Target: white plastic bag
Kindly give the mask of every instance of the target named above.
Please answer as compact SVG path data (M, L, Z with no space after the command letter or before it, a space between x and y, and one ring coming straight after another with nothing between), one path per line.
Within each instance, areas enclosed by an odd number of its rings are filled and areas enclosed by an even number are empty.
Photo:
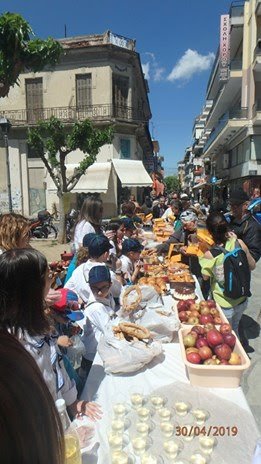
M180 327L180 323L174 313L168 311L164 311L164 308L156 308L147 306L143 311L141 316L138 321L138 325L139 324L150 330L152 336L154 340L162 341L160 342L165 343L170 343L173 339L174 333L178 331ZM130 316L130 321L132 321L131 318Z
M75 335L71 337L71 341L73 342L73 345L67 348L67 355L74 369L76 369L81 366L81 361L82 357L86 350L84 345L79 335Z
M129 316L133 317L133 320L138 319L141 317L143 310L147 305L148 304L161 301L160 300L160 296L159 295L153 287L148 285L141 285L143 286L139 286L141 291L142 297L142 299L138 306L136 310L132 311L124 311L122 307L118 313L118 315L124 319L129 318ZM137 297L137 293L135 292L131 292L128 296L128 304L130 305ZM123 297L126 287L123 287L120 297L120 305L122 306L122 303Z
M141 369L145 365L149 363L154 357L162 353L162 344L156 341L150 341L145 343L141 341L135 341L129 342L125 340L120 340L115 337L111 330L108 329L107 333L101 337L98 346L98 351L103 362L106 373L124 373L135 372Z

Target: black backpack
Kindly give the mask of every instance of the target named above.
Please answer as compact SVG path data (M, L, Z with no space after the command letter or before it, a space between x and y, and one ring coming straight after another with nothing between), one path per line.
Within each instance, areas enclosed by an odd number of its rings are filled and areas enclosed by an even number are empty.
M234 250L229 252L225 248L220 246L216 246L212 248L211 253L214 257L220 254L220 252L224 253L224 259L223 263L224 269L224 283L223 290L224 296L235 300L241 297L251 297L250 286L251 274L248 263L246 254L237 241L236 241Z

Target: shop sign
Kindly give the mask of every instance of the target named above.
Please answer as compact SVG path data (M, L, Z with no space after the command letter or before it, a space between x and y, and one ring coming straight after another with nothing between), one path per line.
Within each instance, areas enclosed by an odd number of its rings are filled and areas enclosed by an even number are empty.
M220 73L219 77L220 81L227 81L229 78L229 72L230 50L230 16L228 15L221 15L220 30L220 55L219 59Z

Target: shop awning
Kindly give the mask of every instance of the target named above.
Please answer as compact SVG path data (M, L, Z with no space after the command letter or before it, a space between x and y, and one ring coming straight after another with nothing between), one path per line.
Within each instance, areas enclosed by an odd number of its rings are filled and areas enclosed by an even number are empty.
M112 162L117 175L122 183L122 187L144 187L152 185L152 180L148 173L144 167L142 161L134 160L113 159Z
M108 184L111 170L111 162L99 163L96 162L90 166L86 171L84 175L82 175L75 187L72 191L74 193L82 193L80 192L93 193L95 192L100 193L107 193L108 188ZM70 164L72 165L67 165L67 176L73 172L75 167L79 165L74 165ZM72 170L72 172L68 172Z
M95 163L91 165L81 177L75 187L73 188L72 193L96 193L107 193L108 188L108 184L111 170L111 162L106 162L104 163ZM74 169L80 164L66 164L66 178L70 177L74 173ZM56 190L55 186L51 179L48 183L48 190Z

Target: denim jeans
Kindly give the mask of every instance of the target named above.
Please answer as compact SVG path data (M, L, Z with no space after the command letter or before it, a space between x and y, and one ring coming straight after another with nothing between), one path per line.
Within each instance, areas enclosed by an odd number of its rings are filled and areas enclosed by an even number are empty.
M248 300L246 297L246 300L240 304L235 306L231 308L225 308L223 307L221 308L236 334L239 337L238 329L239 323L244 311L245 311L247 307Z

